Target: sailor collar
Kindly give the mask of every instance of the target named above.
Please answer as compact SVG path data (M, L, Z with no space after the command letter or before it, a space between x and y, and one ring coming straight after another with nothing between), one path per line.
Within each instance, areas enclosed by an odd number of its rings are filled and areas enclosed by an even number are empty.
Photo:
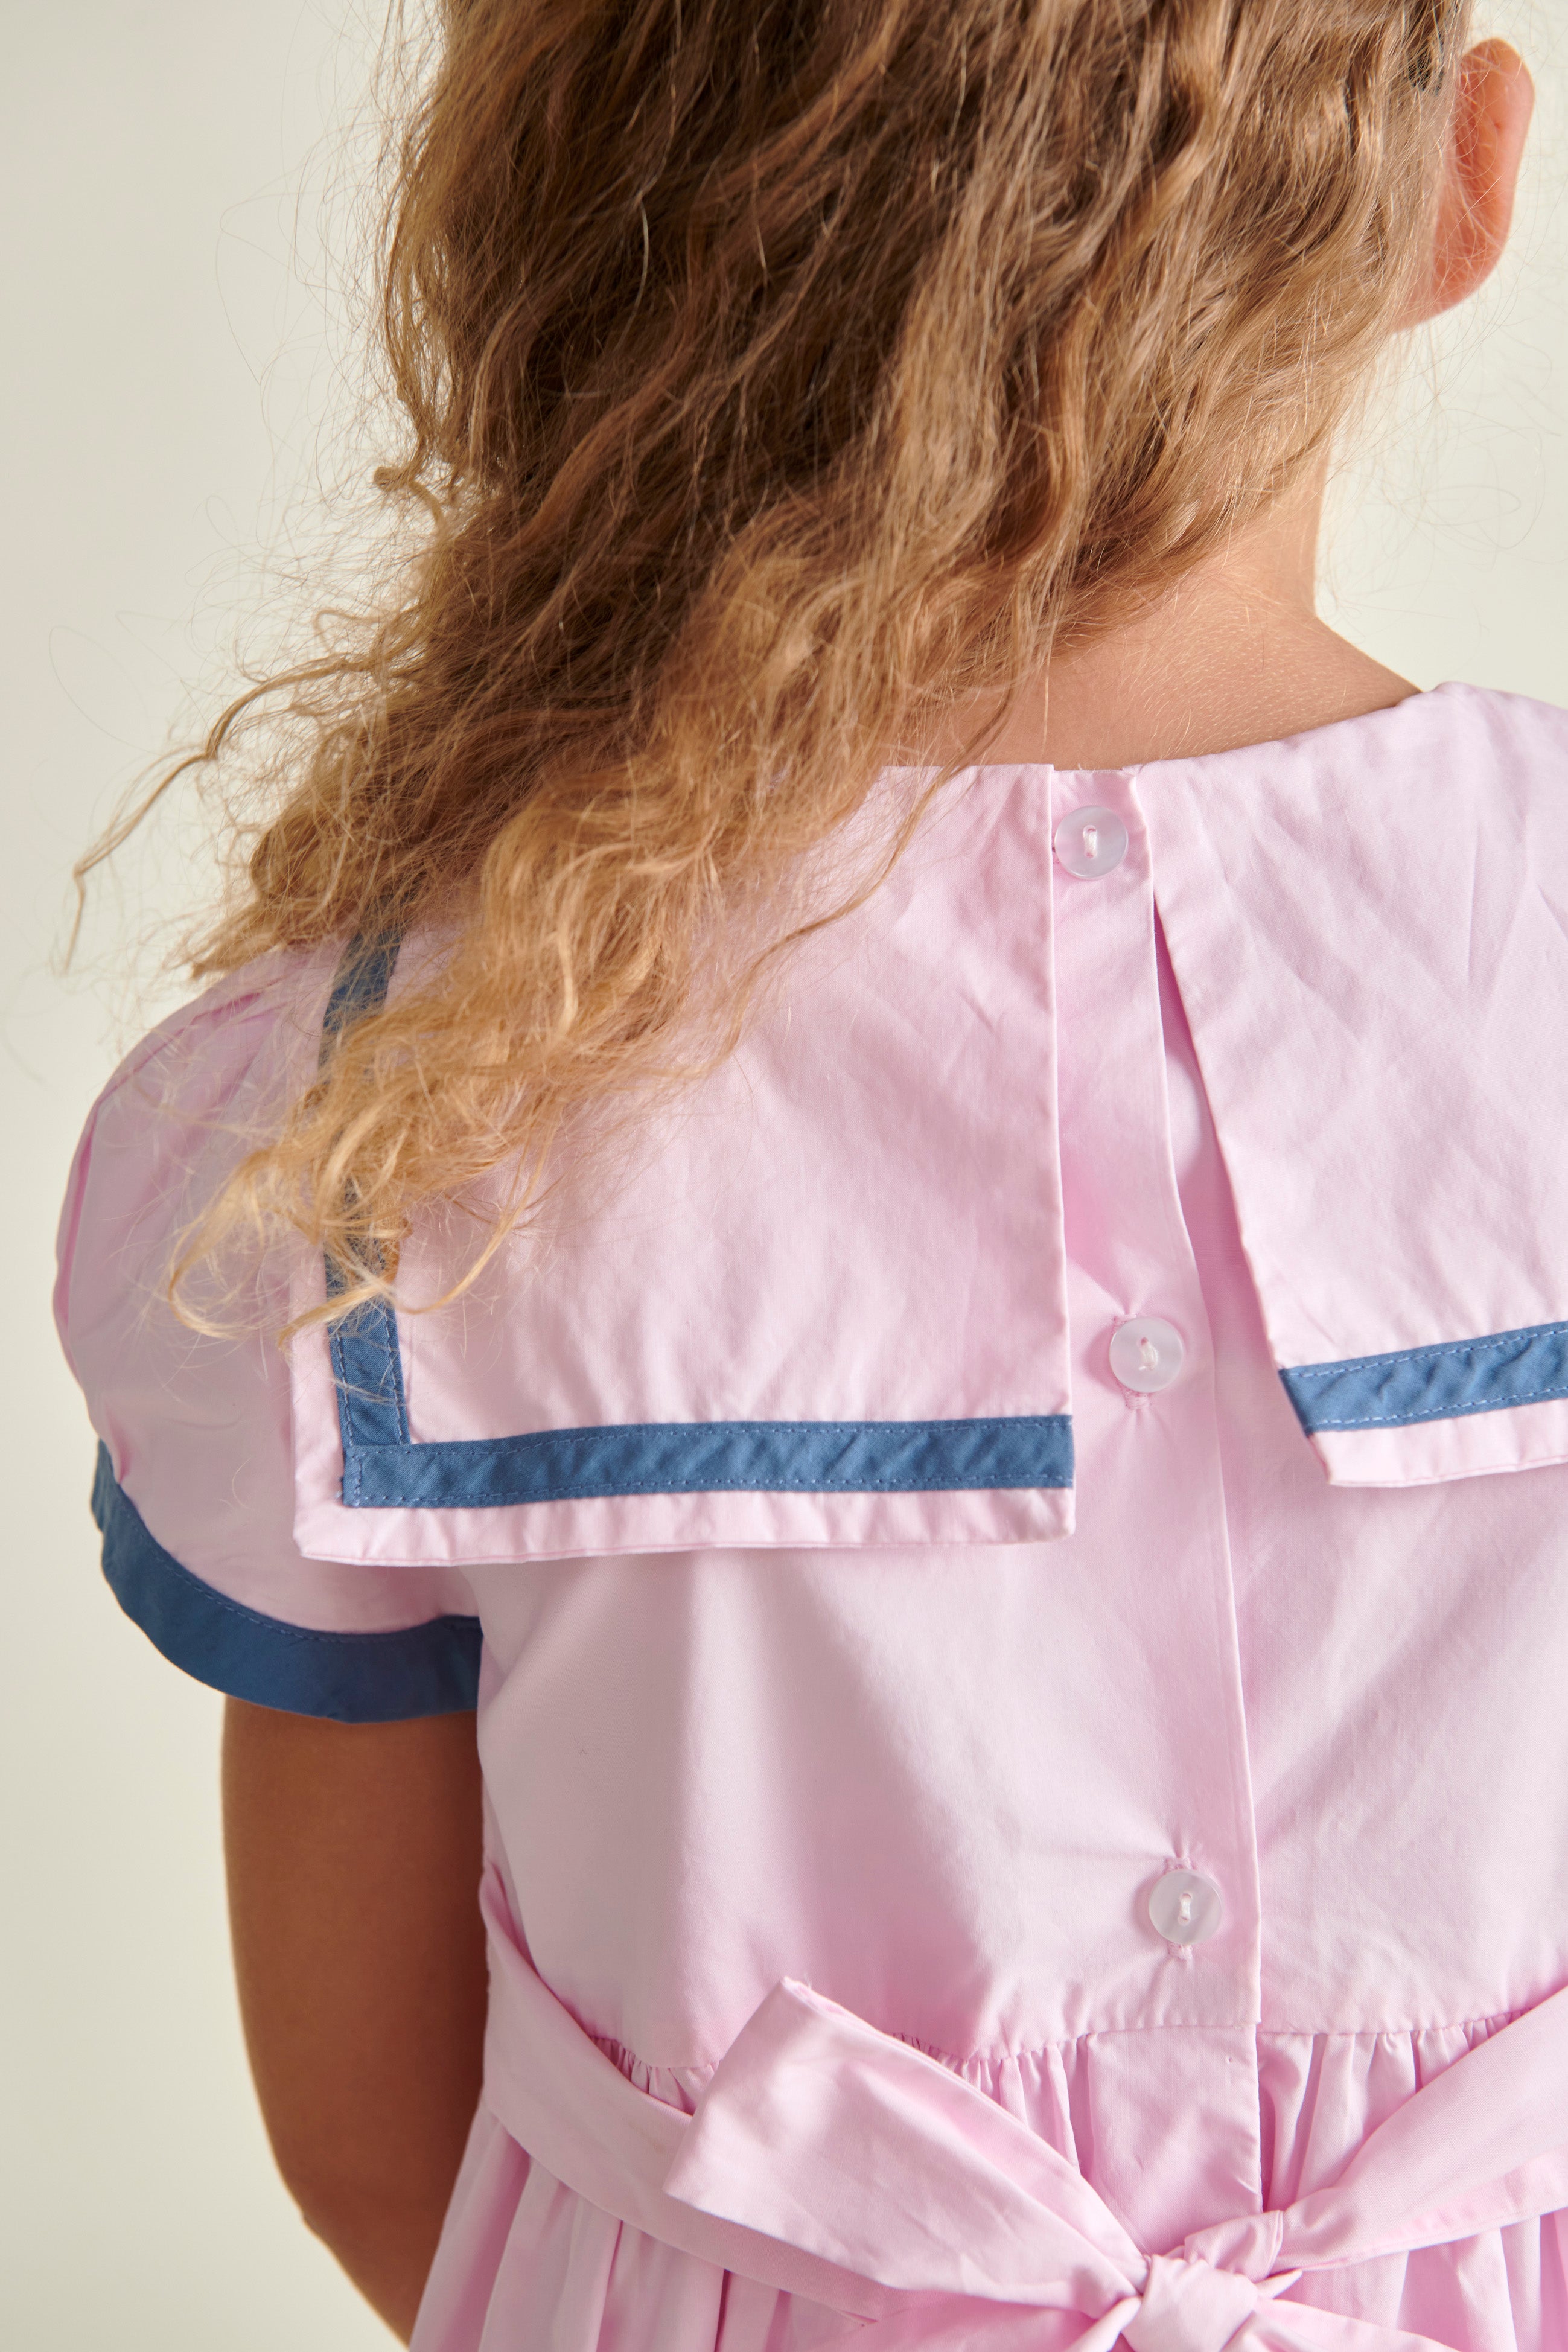
M1087 887L1053 852L1053 772L1017 766L966 770L945 792L886 882L852 914L801 945L784 991L727 1063L651 1124L615 1183L558 1184L546 1220L512 1236L463 1300L430 1313L369 1305L295 1341L292 1367L297 1543L308 1556L344 1559L519 1559L687 1548L1042 1542L1072 1530L1072 1355L1057 1078L1056 907L1061 890ZM1568 719L1521 699L1452 686L1289 741L1072 781L1078 797L1114 811L1129 833L1127 887L1143 892L1152 988L1156 915L1188 1017L1274 1359L1304 1433L1335 1484L1401 1486L1568 1459ZM393 943L358 941L322 992L328 1029L395 984ZM450 1228L432 1218L410 1238L399 1286L411 1300L439 1297L454 1273ZM300 1264L295 1309L321 1300L322 1268Z

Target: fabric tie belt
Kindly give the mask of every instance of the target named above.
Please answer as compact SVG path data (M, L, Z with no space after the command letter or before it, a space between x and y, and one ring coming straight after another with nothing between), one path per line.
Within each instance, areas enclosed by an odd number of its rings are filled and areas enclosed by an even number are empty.
M1009 2114L943 2066L804 1987L786 1980L768 1995L720 2063L690 2117L636 2089L551 1994L522 1953L494 1871L482 1890L493 1969L485 2098L507 2131L559 2181L618 2219L708 2263L877 2324L857 2335L868 2352L901 2352L901 2347L1046 2345L1069 2352L1108 2352L1120 2335L1137 2352L1430 2352L1432 2339L1278 2298L1301 2276L1467 2237L1568 2207L1568 1989L1552 1996L1458 2059L1371 2133L1335 2183L1282 2210L1250 2214L1194 2232L1175 2253L1149 2256L1079 2172Z

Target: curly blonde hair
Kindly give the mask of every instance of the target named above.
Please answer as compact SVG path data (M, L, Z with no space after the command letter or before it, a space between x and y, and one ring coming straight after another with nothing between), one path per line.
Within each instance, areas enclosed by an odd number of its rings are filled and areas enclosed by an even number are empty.
M333 1309L389 1280L412 1213L488 1181L492 1231L517 1214L569 1118L700 1061L690 1024L704 1006L731 1043L758 958L795 924L786 883L859 807L890 753L920 762L944 717L1180 574L1285 491L1321 452L1406 299L1422 248L1465 0L446 0L432 68L399 137L380 316L409 443L377 478L393 502L423 501L435 527L383 607L331 653L274 685L310 729L310 751L255 839L244 886L199 942L195 971L221 974L270 950L423 925L444 943L387 1006L363 1018L237 1173L198 1236L198 1256L240 1221L297 1228L341 1269ZM199 756L214 760L245 740L254 693L224 714Z

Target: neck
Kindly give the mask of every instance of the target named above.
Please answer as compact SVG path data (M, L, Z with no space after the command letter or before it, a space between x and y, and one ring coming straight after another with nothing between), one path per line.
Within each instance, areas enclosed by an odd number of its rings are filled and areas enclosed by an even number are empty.
M935 747L935 757L964 756L998 763L1046 762L1062 769L1122 768L1162 758L1188 757L1272 740L1394 705L1417 689L1332 632L1316 612L1316 558L1323 488L1318 484L1276 509L1159 598L1079 646L1058 650L1047 665L1024 680L1011 708L988 736L982 705L956 713L952 735Z

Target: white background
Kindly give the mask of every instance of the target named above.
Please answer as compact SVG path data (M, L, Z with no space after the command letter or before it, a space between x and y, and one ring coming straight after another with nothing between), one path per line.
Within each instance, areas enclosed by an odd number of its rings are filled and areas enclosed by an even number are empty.
M0 1225L11 1250L0 1430L7 1512L0 1667L0 2339L35 2352L368 2352L391 2341L299 2223L271 2167L245 2071L226 1962L215 1781L219 1700L168 1668L117 1612L99 1579L86 1501L92 1443L47 1318L54 1217L75 1135L112 1058L168 1000L148 939L198 887L202 820L188 799L127 856L93 908L79 975L58 976L71 863L137 770L222 703L237 635L263 645L297 606L294 581L321 541L318 490L363 475L350 326L321 251L344 249L365 152L365 91L377 0L0 1L0 215L4 321L0 829ZM1482 0L1482 29L1507 32L1536 63L1543 100L1512 256L1483 300L1414 352L1350 454L1329 565L1330 604L1349 634L1423 686L1451 677L1568 701L1568 0Z

